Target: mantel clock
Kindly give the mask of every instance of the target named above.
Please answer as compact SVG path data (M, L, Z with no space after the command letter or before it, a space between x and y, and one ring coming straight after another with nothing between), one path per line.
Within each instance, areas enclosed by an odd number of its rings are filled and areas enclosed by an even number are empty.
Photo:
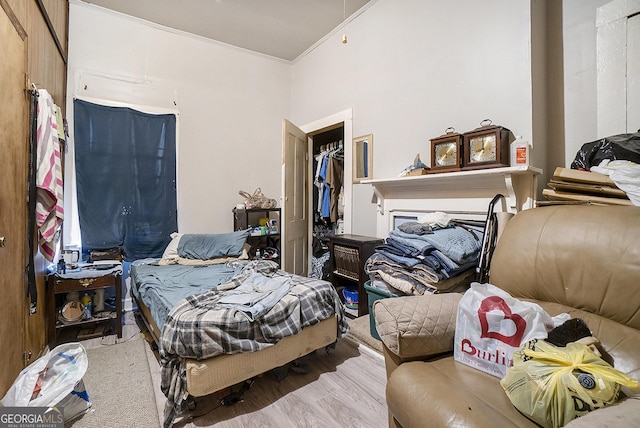
M509 144L511 136L511 131L501 126L491 124L491 120L487 119L482 122L480 127L463 134L463 138L462 149L463 153L462 170L468 170L501 167L509 167Z
M445 134L430 140L431 144L431 161L430 172L434 173L460 171L461 165L462 135L455 132L454 128L450 127L445 130Z

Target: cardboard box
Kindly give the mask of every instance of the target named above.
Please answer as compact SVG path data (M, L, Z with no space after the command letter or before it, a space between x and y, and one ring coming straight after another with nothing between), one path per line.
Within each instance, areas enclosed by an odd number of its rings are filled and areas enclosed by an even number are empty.
M598 205L614 205L633 206L632 202L628 199L617 198L613 197L606 197L586 194L563 192L550 189L543 189L542 194L548 199L554 201L575 201L586 202Z
M601 205L632 205L625 192L617 187L610 177L603 174L566 168L557 167L554 172L553 176L547 184L548 189L543 189L542 193L545 198L551 201L560 201L586 203Z
M554 172L553 178L561 181L583 183L607 186L616 188L615 183L606 175L598 173L567 168L557 167Z

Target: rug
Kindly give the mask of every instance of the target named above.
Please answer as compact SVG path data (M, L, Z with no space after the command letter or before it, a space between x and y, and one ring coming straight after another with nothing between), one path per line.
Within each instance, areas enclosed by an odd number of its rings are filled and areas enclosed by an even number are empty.
M89 363L87 371L83 378L92 406L88 413L77 419L64 425L73 428L117 427L156 428L160 425L148 361L145 349L146 344L142 338L137 337L128 341L113 345L105 345L87 350Z
M349 319L348 321L350 329L349 335L357 341L380 353L383 352L381 341L371 336L369 315L365 315L354 319Z

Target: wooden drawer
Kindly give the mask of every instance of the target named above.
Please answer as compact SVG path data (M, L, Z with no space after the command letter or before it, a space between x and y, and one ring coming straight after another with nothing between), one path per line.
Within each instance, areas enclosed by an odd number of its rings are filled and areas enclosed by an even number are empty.
M54 293L58 293L74 291L79 291L85 289L94 289L115 286L115 276L111 275L92 278L70 279L56 279L55 282Z

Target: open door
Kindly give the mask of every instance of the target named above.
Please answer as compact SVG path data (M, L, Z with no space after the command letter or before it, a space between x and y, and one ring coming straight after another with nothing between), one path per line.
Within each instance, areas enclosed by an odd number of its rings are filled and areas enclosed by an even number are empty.
M285 271L306 277L308 273L309 247L309 237L308 233L309 225L308 190L309 162L308 149L309 145L306 133L287 120L283 119L282 173L283 194L281 228L283 246L281 244L282 260L282 267Z
M0 278L0 288L2 295L0 302L0 311L2 318L0 325L0 342L2 346L2 369L0 373L0 396L3 396L26 364L24 355L25 347L25 328L27 313L26 283L24 271L27 258L27 204L26 199L28 180L28 119L29 115L28 100L25 89L25 75L27 67L26 34L18 22L10 8L0 5L0 79L0 93L2 97L0 104L0 142L2 146L0 153L0 241L0 264L2 271Z
M634 133L640 129L640 0L615 0L597 9L597 130L599 138L622 133Z

